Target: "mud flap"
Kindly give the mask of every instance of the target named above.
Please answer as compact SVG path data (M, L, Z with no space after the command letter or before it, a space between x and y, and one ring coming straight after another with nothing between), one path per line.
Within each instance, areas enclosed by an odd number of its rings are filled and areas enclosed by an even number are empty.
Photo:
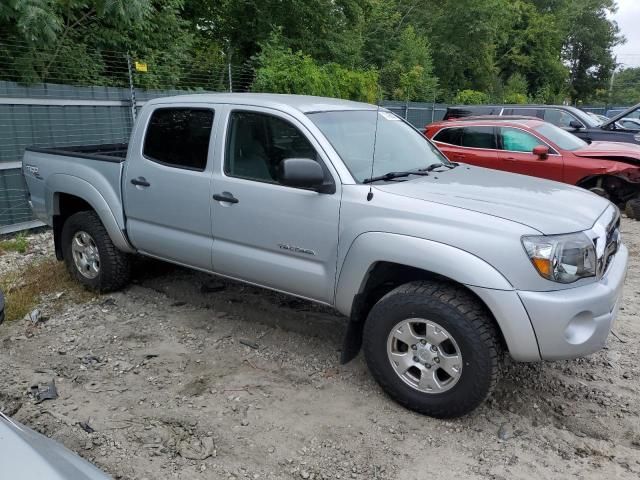
M354 359L360 351L362 344L362 337L365 318L364 317L364 295L358 293L354 298L351 317L348 323L343 343L340 362L341 364L345 364Z

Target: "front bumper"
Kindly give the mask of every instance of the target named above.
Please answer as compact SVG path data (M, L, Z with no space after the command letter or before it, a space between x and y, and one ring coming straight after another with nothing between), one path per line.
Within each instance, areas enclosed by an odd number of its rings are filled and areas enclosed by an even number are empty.
M534 330L542 359L547 360L556 360L574 358L587 355L599 350L604 346L615 321L621 300L624 281L626 276L628 260L628 250L623 244L619 249L602 279L595 283L570 289L548 292L519 291L518 295L527 312Z

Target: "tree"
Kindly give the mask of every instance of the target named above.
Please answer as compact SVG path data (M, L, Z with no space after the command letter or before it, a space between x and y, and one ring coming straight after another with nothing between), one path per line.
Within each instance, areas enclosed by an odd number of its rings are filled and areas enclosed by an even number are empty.
M570 94L574 100L584 100L598 89L605 89L615 67L615 60L612 52L612 48L625 40L620 34L617 24L609 19L608 14L616 11L616 0L583 0L579 2L570 2L563 12L565 19L567 33L563 48L563 57L570 70Z
M365 71L347 69L335 63L323 65L319 65L312 57L301 52L295 52L283 45L284 41L279 33L274 33L269 40L261 45L261 51L255 58L256 67L255 79L252 86L252 91L327 96L375 103L378 98L378 76L376 71L372 70Z
M486 93L474 90L467 89L458 92L453 100L454 103L465 105L485 104L489 102L489 97Z
M433 66L430 47L425 37L417 34L412 26L407 26L399 37L397 45L391 53L390 58L381 69L381 86L387 97L398 100L409 101L429 101L435 97L438 81L433 72Z

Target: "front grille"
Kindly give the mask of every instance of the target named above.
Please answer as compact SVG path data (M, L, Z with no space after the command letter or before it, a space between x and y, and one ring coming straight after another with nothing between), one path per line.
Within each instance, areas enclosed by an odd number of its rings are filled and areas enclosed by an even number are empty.
M617 208L613 206L605 212L596 223L592 230L595 234L594 243L597 259L597 275L599 279L605 274L619 248L620 242L620 215Z

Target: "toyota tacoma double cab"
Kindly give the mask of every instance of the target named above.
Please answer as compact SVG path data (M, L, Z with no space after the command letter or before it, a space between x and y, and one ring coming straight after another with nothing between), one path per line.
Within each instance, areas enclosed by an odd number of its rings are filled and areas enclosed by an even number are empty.
M454 417L468 413L482 403L496 385L503 353L521 362L566 359L591 354L604 346L617 313L629 255L620 238L618 208L598 195L561 183L451 162L420 132L387 110L373 105L318 97L260 94L201 94L149 100L139 112L129 144L26 149L22 165L35 215L53 227L56 256L85 287L102 292L120 289L128 283L133 254L145 255L333 306L348 318L341 361L353 359L362 347L370 372L388 395L406 407L434 417Z

